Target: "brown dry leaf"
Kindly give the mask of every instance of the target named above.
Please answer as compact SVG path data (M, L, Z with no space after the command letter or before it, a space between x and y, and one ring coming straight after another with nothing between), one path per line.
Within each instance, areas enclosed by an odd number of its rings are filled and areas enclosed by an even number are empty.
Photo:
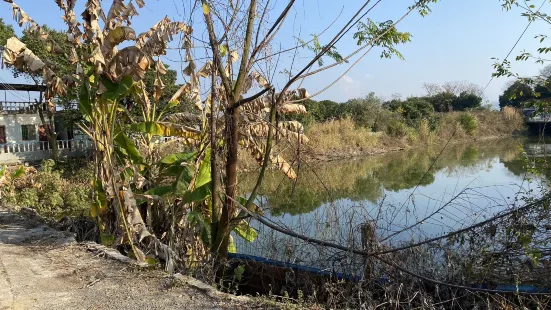
M136 46L141 49L147 54L153 56L164 55L166 52L166 46L168 42L172 41L174 35L182 32L187 35L191 34L192 28L185 24L180 22L172 22L167 16L151 28L150 30L139 35L136 41Z
M21 41L14 37L8 39L4 48L3 56L5 64L13 65L17 69L23 72L31 72L35 73L41 71L46 67L45 63L22 43Z
M138 48L134 46L130 46L123 49L116 54L110 62L107 70L114 81L120 81L121 78L125 76L133 76L134 80L138 81L144 78L145 73L150 67L152 62L149 57Z
M99 25L99 18L105 17L103 11L101 7L100 0L88 0L85 6L85 10L82 14L83 20L84 21L83 26L85 33L89 42L97 43L101 43L103 40L103 35L102 30Z
M176 101L178 102L182 95L187 95L189 94L191 90L191 86L189 82L180 87L180 89L171 97L170 101Z
M139 7L139 8L143 8L145 6L145 2L142 0L135 0Z
M104 56L99 47L96 47L92 53L90 61L94 63L96 67L96 72L100 73L103 72L103 68L105 67L105 60Z
M112 29L118 26L121 26L125 21L129 26L130 22L130 19L139 14L131 1L126 6L122 0L114 0L109 10L106 20L106 29Z
M68 26L68 38L69 42L75 43L80 46L83 33L79 28L80 24L76 19L76 16L74 12L74 6L77 1L68 1L68 3L60 0L56 0L57 5L61 8L64 13L62 17L65 22Z
M82 75L84 72L81 64L79 63L77 63L76 67L75 74L78 76Z
M244 141L244 146L249 152L259 165L263 165L263 157L264 151L251 139Z
M279 109L279 110L281 113L290 114L307 114L307 111L304 105L298 104L283 104Z
M300 122L296 121L283 121L278 123L278 136L282 136L286 138L291 141L297 141L303 144L309 142L309 138L303 134L303 126Z
M69 61L73 64L77 63L79 60L79 58L77 52L75 48L72 48L71 51L71 53L69 57Z
M269 87L269 85L266 79L259 73L255 71L254 71L248 75L245 81L245 83L243 87L243 91L246 93L247 92L251 89L253 85L253 81L256 81L259 86L265 88Z
M279 169L283 171L286 176L291 179L296 179L297 176L294 170L291 166L284 158L279 155L275 156L276 157L270 156L270 158L271 162L275 164Z
M284 138L292 142L298 141L303 144L304 143L308 143L309 139L302 133L302 126L299 122L295 121L287 121L278 123L277 138ZM270 126L269 123L263 122L256 122L258 123L253 123L246 127L245 137L253 136L254 137L266 137L268 134Z
M230 56L231 62L235 63L239 58L239 55L237 51L232 51L230 54Z
M196 74L199 78L200 77L206 78L210 77L212 69L212 61L209 61L198 70Z
M27 15L19 6L12 1L12 2L9 3L13 4L11 6L14 20L17 22L20 27L21 27L25 24L30 22L34 23L34 20Z
M158 74L154 82L154 97L157 102L160 98L162 94L162 90L163 90L165 86L161 79L159 75Z
M38 38L45 43L47 48L49 52L62 53L63 49L54 41L49 39L48 34L44 32L41 26L37 23L29 16L16 4L10 0L3 0L6 2L11 3L12 13L14 19L18 24L21 27L26 24L29 24L27 29L31 32L38 34Z
M267 96L263 96L263 97L258 98L244 105L244 107L252 112L257 113L259 113L270 107L271 101L271 97Z
M19 40L15 37L13 37L8 39L4 48L4 60L9 63L14 63L17 56L24 49L26 49L26 45Z
M115 28L110 31L109 32L105 38L106 39L104 44L108 44L109 46L113 47L127 40L135 40L136 38L136 34L134 30L130 27L126 26L120 26Z
M199 124L201 121L201 115L185 112L182 113L174 113L166 116L165 119L167 121L179 124L183 124L192 125Z
M193 61L189 62L189 63L183 71L183 74L188 76L192 76L190 75L194 74L196 66L195 65Z
M158 74L164 75L168 72L167 71L166 67L165 67L163 62L159 59L156 64L156 70Z
M264 87L264 88L269 87L268 81L259 73L255 71L251 73L252 77L256 80L259 85L259 86Z
M302 132L304 131L304 127L303 126L300 122L296 121L282 121L278 122L279 127L296 132Z
M298 98L299 99L305 99L310 98L310 95L305 88L301 88L296 90L296 95Z
M255 141L250 138L242 142L245 149L249 151L249 152L257 162L257 163L262 166L265 152L264 147L259 146ZM279 169L283 171L286 176L291 179L296 179L296 174L294 170L288 162L284 158L279 155L275 156L270 155L269 158L272 163L276 165Z
M204 109L202 99L201 101L200 95L200 91L198 86L197 84L194 88L193 83L191 89L190 94L190 98L194 103L197 108L202 111Z

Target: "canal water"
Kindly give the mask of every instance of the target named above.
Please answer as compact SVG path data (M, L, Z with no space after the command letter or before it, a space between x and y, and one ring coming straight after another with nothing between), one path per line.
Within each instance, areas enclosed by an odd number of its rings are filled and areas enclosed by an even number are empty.
M275 224L303 235L356 248L362 248L361 234L366 225L376 232L374 238L388 247L436 236L474 224L490 217L501 211L523 204L527 197L539 196L547 187L547 178L551 176L550 169L543 169L541 174L533 172L530 167L545 168L545 159L549 146L534 140L520 139L496 139L464 144L449 145L442 152L442 145L357 159L313 164L301 164L298 180L288 180L280 171L269 171L266 176L257 203L264 211L264 216ZM326 267L339 259L337 252L311 245L267 228L252 221L259 233L257 239L251 243L235 237L237 252L306 265ZM252 174L240 182L241 192L252 189L256 180L256 175Z

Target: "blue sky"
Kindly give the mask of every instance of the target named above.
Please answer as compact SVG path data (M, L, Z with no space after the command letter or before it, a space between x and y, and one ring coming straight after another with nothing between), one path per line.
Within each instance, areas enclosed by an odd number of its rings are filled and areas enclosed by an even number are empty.
M458 80L465 80L484 86L489 81L492 71L493 57L504 58L527 25L527 18L520 16L520 10L503 11L498 0L443 0L431 5L432 13L425 18L413 13L397 26L400 31L409 31L413 36L412 42L398 48L407 60L391 59L381 59L377 50L370 53L342 79L334 86L314 99L327 99L341 101L365 95L370 92L386 98L397 92L404 96L423 95L422 83L426 82L435 83ZM284 48L294 46L294 35L304 38L313 33L319 33L332 22L342 12L334 27L320 38L321 43L327 42L364 1L352 0L335 1L323 0L300 0L296 5L273 43ZM181 20L182 4L190 1L146 0L147 5L133 21L133 25L137 32L144 31L166 15L177 20ZM19 0L18 4L37 21L58 29L65 29L60 12L53 0ZM377 21L398 20L413 0L384 0L368 16ZM303 86L311 93L315 93L329 84L347 69L346 64L314 76L306 80ZM537 34L544 33L549 30L544 23L533 23L511 56L510 61L522 50L535 51L540 41L533 38ZM486 98L494 103L502 92L507 78L493 80L485 94ZM514 63L514 69L521 74L528 75L537 73L541 66L530 62ZM337 46L340 53L345 56L357 48L350 32ZM9 23L13 23L9 4L0 2L0 17ZM271 18L275 18L288 1L277 1L271 0L275 3ZM279 71L290 66L292 54L281 57ZM304 49L295 64L305 63L311 54ZM7 81L22 81L13 79L9 71L2 69L0 76ZM177 52L169 52L167 59L181 59ZM198 26L195 30L196 36L204 37L204 30ZM542 11L551 11L551 3L547 3ZM83 0L79 0L78 12L82 11ZM275 79L281 87L283 76ZM180 64L172 63L172 68L178 69ZM177 2L179 11L174 7Z

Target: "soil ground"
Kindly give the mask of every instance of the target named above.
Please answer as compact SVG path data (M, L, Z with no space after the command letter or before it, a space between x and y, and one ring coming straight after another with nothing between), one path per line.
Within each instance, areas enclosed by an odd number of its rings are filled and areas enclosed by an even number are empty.
M4 210L0 209L0 309L189 309L241 309L264 308L254 304L251 299L239 298L221 293L215 294L198 286L189 285L161 271L155 270L147 270L113 260L101 258L87 250L85 245L77 244L69 233L57 231L45 226Z

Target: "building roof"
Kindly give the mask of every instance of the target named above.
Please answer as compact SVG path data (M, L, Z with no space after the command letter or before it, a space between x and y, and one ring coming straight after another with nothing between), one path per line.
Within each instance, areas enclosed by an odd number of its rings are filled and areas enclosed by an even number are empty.
M14 84L0 83L0 90L22 91L34 91L38 92L42 91L46 91L47 87L44 85L23 84Z

